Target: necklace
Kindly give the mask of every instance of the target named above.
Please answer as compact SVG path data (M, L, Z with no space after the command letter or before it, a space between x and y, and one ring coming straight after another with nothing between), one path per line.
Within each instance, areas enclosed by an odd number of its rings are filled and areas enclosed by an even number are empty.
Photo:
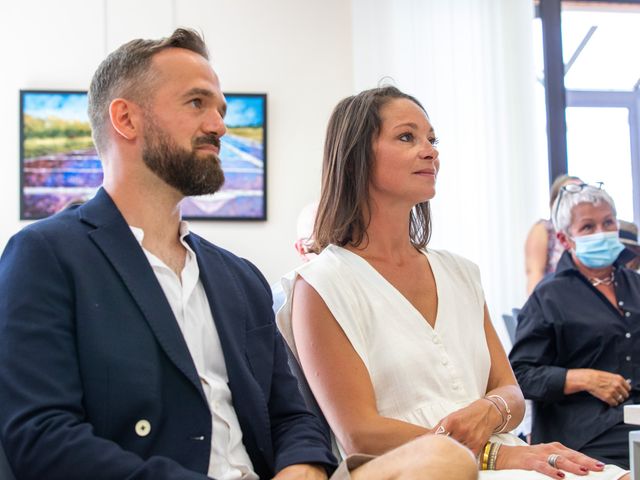
M607 286L613 284L614 280L614 271L612 270L610 274L610 275L605 278L591 277L589 279L590 283L595 287L599 286L600 285L605 285Z

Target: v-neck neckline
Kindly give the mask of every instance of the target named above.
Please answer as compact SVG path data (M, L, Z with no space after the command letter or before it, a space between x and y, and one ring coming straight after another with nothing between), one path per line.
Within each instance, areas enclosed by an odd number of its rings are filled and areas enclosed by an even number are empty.
M418 250L424 256L433 275L437 300L436 312L433 327L429 322L425 316L413 305L413 303L388 280L370 263L363 257L343 247L334 245L332 246L339 249L355 259L366 269L373 272L375 278L380 282L409 308L430 331L435 333L439 324L440 300L438 285L438 276L436 272L437 268L434 268L434 262L432 262L428 252L426 250Z

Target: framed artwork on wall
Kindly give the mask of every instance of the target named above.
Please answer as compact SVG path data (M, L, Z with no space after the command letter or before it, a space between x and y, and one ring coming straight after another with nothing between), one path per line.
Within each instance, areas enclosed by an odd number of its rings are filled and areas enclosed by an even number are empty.
M59 211L72 202L83 202L90 198L102 183L102 173L101 164L91 138L91 131L87 114L87 92L77 91L20 91L20 176L21 180L20 199L20 219L38 219L47 217Z
M266 94L225 93L227 108L225 119L227 134L221 138L220 158L225 176L225 183L219 191L212 195L185 198L182 203L182 214L184 219L262 220L266 220L266 98Z
M84 202L93 196L102 183L101 162L92 141L87 111L87 93L82 91L20 90L20 219L41 219L54 214L71 204ZM226 181L220 191L212 195L185 198L181 205L183 218L191 220L266 220L266 94L226 93L227 111L225 118L227 133L221 140L220 158Z

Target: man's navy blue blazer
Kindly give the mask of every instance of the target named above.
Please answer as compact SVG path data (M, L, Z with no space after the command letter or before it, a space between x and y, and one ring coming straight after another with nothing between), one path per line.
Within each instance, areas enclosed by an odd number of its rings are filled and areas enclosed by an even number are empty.
M10 240L0 260L0 437L16 477L21 480L176 479L205 479L208 470L211 436L211 417L193 361L170 307L142 250L110 196L102 188L92 201L26 227ZM233 402L242 429L244 444L260 479L267 479L286 466L299 463L318 463L330 470L335 467L328 434L316 417L308 412L288 367L285 347L274 324L269 286L256 267L191 233L187 239L197 256L201 276L222 346ZM136 423L146 419L151 427L146 437L136 434Z

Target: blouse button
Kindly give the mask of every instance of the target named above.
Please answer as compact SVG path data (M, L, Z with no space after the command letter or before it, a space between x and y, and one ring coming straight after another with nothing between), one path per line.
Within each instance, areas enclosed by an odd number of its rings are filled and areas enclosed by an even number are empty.
M631 356L627 355L626 357L626 361L631 361Z
M441 361L442 365L447 365L448 363L448 359L446 358L442 358Z
M618 304L621 308L624 304L624 301L619 301Z
M630 338L631 337L631 333L629 332L628 331L625 335L626 338Z
M150 423L148 420L142 419L135 423L135 430L136 434L140 437L145 437L150 434L151 427Z
M625 317L627 317L627 318L631 316L631 314L628 310L626 313L625 311Z

